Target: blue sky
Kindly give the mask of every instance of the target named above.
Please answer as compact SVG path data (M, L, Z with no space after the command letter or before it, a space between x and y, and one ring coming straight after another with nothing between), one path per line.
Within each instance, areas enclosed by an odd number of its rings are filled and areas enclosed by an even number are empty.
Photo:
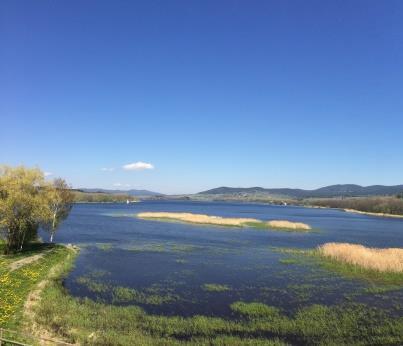
M284 1L31 1L5 0L0 2L0 163L34 165L65 178L75 187L144 188L167 193L189 193L219 186L249 186L314 188L335 183L382 184L403 184L403 1ZM153 168L135 165L126 170L122 166L138 162L151 164Z

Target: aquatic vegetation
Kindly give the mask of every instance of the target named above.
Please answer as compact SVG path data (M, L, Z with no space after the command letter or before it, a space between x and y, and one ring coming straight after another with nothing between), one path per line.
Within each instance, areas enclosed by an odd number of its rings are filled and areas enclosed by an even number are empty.
M367 294L381 294L392 291L397 290L399 290L403 287L399 286L395 286L394 285L390 286L371 286L364 289L360 292Z
M39 325L48 327L55 334L59 333L66 341L84 344L111 344L130 345L134 344L149 345L174 345L184 343L202 345L213 345L228 341L232 344L241 345L282 345L286 344L317 345L367 345L380 344L398 345L403 342L403 319L389 317L386 312L363 305L349 304L333 306L314 305L299 309L293 316L284 315L278 308L257 302L236 302L231 305L232 312L240 318L232 320L203 316L196 316L185 318L176 316L170 317L147 314L137 306L114 306L71 297L63 290L60 281L54 280L43 290L41 304L37 310L36 321ZM95 332L94 340L88 338ZM55 300L59 304L52 304Z
M309 225L299 222L292 222L284 220L279 220L263 221L252 218L232 218L199 214L171 212L144 212L136 214L138 218L149 219L164 221L178 221L198 224L222 226L237 227L250 227L259 228L284 230L303 231L307 231L312 229Z
M175 252L194 252L192 251L203 249L203 247L190 244L174 244L170 246L170 251Z
M110 291L108 285L94 281L93 279L89 277L81 276L76 279L76 283L83 285L90 291L96 293L102 293Z
M134 245L127 248L128 251L137 252L163 252L167 251L166 247L162 244L145 244L143 245Z
M99 278L104 277L111 274L111 273L105 270L97 269L95 270L90 271L87 275L92 278Z
M133 303L142 304L159 305L168 303L178 299L177 295L168 294L164 295L154 294L146 294L142 292L128 287L123 287L120 286L112 288L112 297L113 295L112 303L126 303L130 302Z
M234 303L230 306L233 311L238 313L251 319L256 318L262 318L272 320L280 317L280 312L277 308L261 303L256 302L248 303L240 301Z
M313 266L318 265L327 270L336 272L343 276L355 279L360 279L374 283L385 285L391 288L403 284L403 272L387 271L383 271L351 263L346 259L350 257L353 258L358 255L346 251L339 256L345 255L346 260L342 259L340 260L335 258L330 255L325 255L321 249L323 245L315 249L305 249L289 248L269 247L272 251L280 253L292 255L293 257L298 263ZM361 247L365 249L359 260L363 261L366 257L370 263L375 259L380 259L382 263L382 255L377 254L374 258L369 259L372 255L372 251L364 251L369 248ZM347 244L352 246L343 247L343 249L355 249L357 245L360 250L361 245ZM392 260L386 259L383 263L397 263ZM395 251L390 252L386 251L387 254L392 254L392 258L397 259L394 257ZM383 249L374 249L378 251ZM330 243L334 245L338 243ZM337 254L337 250L333 253ZM386 253L381 251L381 254ZM331 248L334 249L333 245Z
M230 290L230 287L226 285L221 284L207 283L201 286L203 290L211 292L222 292Z
M170 293L162 295L163 294L156 294L157 290L155 288L145 289L145 291L152 292L149 294L129 287L117 286L107 283L99 282L95 281L93 277L87 276L81 276L76 279L77 283L86 287L90 292L102 294L105 296L110 296L110 301L115 304L126 303L146 304L155 305L159 305L171 302L177 300L178 296Z
M378 248L368 248L362 245L345 243L327 243L318 247L318 252L323 256L342 262L368 269L383 272L403 273L403 249L395 248L380 249Z
M188 260L184 259L176 259L175 262L179 264L184 264L188 263Z
M279 263L287 265L295 264L298 263L297 259L293 258L283 258L285 259L281 259L280 258Z
M292 284L287 286L287 292L290 292L297 297L298 301L303 302L301 301L306 301L314 295L316 286L312 284Z
M66 341L84 344L157 345L178 345L184 343L202 345L284 345L288 344L315 345L370 345L377 344L400 345L403 341L403 319L389 316L387 312L363 305L349 303L339 306L314 305L302 308L292 315L286 315L278 308L257 302L235 302L230 306L236 318L231 320L204 316L197 316L185 318L176 316L170 317L146 314L141 308L134 305L126 306L117 306L71 297L62 285L62 278L73 264L73 257L67 258L68 250L61 247L40 260L12 273L23 279L16 282L16 277L12 277L1 271L10 260L0 257L1 297L7 297L7 302L11 303L10 296L4 291L11 281L17 283L10 292L20 297L17 303L17 309L12 304L12 318L8 317L8 323L1 322L1 327L22 322L20 312L27 293L33 285L43 278L55 264L62 264L63 271L49 278L34 309L36 326L61 337ZM119 301L126 304L142 300L148 294L125 287L111 287L112 291ZM160 298L161 287L150 287L155 304L163 303ZM402 307L397 303L396 310ZM146 304L154 304L149 300Z
M268 248L272 251L280 253L289 254L302 254L311 251L311 250L297 248L281 247L271 246Z
M97 247L101 250L106 251L110 251L112 248L112 244L108 243L103 243L101 244L97 244Z

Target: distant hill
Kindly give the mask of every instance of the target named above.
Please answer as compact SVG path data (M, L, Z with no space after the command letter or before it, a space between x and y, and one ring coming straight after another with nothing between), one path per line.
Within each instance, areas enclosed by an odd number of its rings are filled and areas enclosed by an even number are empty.
M218 195L251 194L257 194L261 195L263 194L287 197L290 198L305 198L338 197L352 197L386 195L392 195L401 194L403 191L403 185L389 186L379 185L363 186L352 184L340 184L338 185L332 185L313 190L296 189L288 188L267 188L257 187L243 188L221 187L201 192L198 194L207 195Z
M111 189L91 188L80 188L79 191L91 193L99 193L112 194L116 195L118 194L122 195L137 196L162 196L163 194L147 190L138 190L134 189L128 190L115 190Z

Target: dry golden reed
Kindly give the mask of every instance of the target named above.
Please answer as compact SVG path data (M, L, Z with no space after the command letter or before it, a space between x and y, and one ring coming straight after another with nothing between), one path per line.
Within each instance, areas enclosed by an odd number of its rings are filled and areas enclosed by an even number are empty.
M311 226L301 223L296 223L288 221L279 220L267 221L267 222L252 218L226 218L218 216L213 216L201 214L170 212L143 212L136 215L140 218L153 219L151 218L160 219L169 219L192 223L217 225L228 226L236 226L240 227L245 226L253 226L254 224L257 226L267 226L267 228L275 228L295 230L310 230Z
M211 216L202 214L184 213L158 212L145 212L137 214L138 217L143 218L171 219L194 223L205 224L211 224L229 226L242 226L246 223L260 222L259 220L251 218L225 218L217 216Z
M311 230L311 228L309 225L299 222L293 222L282 220L271 220L273 221L268 221L267 223L269 227L278 228L290 229L301 230Z
M346 243L327 243L318 247L318 251L323 255L334 260L362 267L366 269L375 270L381 272L388 272L403 273L403 249L399 248L387 248L383 249L377 248L369 248L361 245Z

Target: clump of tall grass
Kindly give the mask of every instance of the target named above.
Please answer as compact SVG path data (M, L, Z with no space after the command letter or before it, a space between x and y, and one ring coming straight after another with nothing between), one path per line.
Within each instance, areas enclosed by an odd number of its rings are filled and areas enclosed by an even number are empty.
M311 227L308 225L304 223L298 222L292 222L284 220L271 220L273 221L268 221L267 223L269 227L284 229L301 230L311 230Z
M293 222L282 220L263 221L252 218L231 218L199 214L174 212L143 212L137 214L137 217L146 219L167 220L181 221L191 223L213 225L224 226L243 227L269 228L291 230L311 230L310 226L306 224L298 222Z
M403 273L403 249L399 248L387 248L383 249L377 248L369 248L362 245L346 243L327 243L318 247L319 254L328 258L341 262L361 267L362 268L370 270L374 270L380 272Z

